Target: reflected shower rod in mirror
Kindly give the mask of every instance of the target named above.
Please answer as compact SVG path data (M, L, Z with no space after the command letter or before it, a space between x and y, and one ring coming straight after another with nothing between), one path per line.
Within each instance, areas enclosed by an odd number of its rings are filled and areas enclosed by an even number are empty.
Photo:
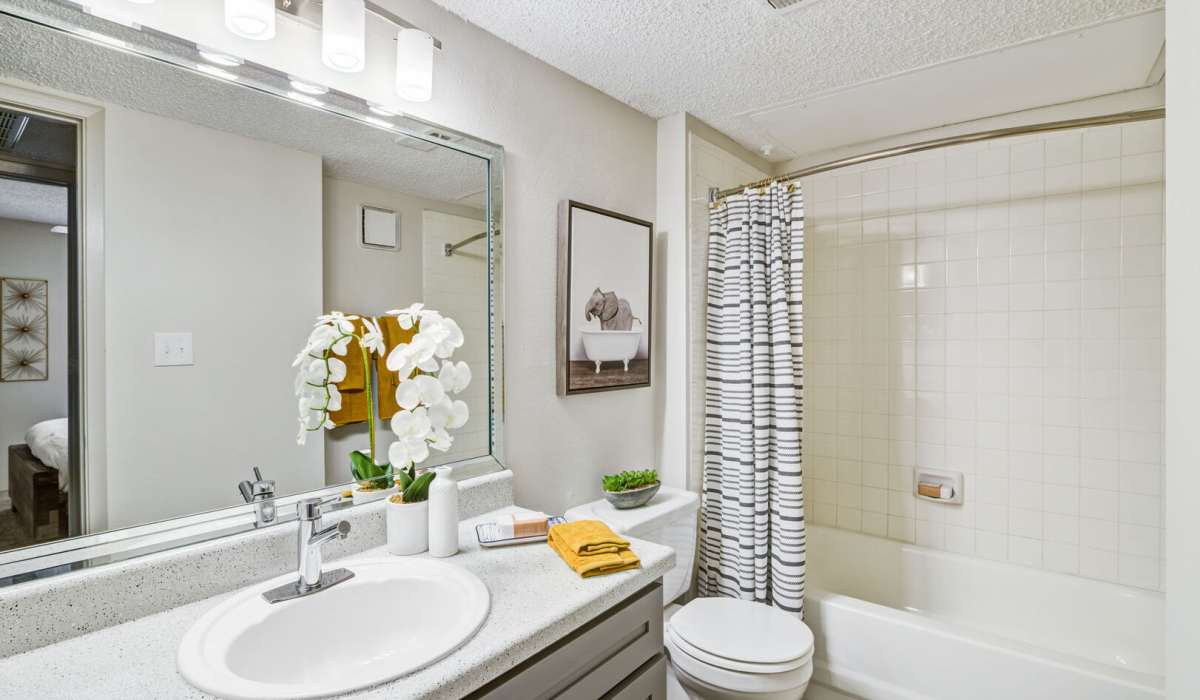
M455 244L448 243L444 244L444 256L451 257L456 250L477 241L487 237L488 232L484 231L462 240ZM497 229L495 236L499 237L500 233Z

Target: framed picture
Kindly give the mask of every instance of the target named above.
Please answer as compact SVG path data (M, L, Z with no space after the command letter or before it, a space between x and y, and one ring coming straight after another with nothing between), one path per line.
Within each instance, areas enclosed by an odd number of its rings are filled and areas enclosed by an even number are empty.
M30 381L44 381L48 379L48 282L40 279L0 278L0 381L7 382Z
M653 231L653 223L574 201L565 201L560 206L559 216L557 325L558 395L650 386Z

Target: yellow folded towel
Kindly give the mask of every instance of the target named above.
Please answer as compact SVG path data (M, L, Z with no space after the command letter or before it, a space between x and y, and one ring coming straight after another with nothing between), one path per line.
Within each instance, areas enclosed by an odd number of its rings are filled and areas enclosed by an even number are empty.
M361 390L341 393L341 410L329 412L329 418L335 426L340 426L357 423L365 423L368 419L368 408L369 394Z
M548 536L548 544L571 568L585 578L619 572L640 567L640 560L628 547L628 542L618 537L605 525L598 521L580 521L553 526ZM590 541L597 549L593 549L590 553L578 554L577 549ZM604 537L603 531L607 531L606 542L598 544L594 541Z
M551 530L552 534L556 532L560 544L576 555L583 556L604 553L614 553L628 548L630 543L616 534L604 523L598 520L582 520L558 525Z

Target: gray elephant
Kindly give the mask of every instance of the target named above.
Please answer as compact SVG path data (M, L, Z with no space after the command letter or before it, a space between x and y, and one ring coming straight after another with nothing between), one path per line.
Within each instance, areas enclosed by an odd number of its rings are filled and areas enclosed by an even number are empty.
M627 331L631 330L635 317L627 300L617 297L616 292L604 292L597 286L586 305L585 310L585 320L591 321L593 314L599 318L602 330L610 330Z

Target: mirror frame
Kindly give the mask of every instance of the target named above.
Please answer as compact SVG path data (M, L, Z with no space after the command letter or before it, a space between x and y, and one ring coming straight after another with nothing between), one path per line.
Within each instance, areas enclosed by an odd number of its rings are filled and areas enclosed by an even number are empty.
M366 100L331 88L318 106L290 99L287 73L247 60L241 67L236 85L281 99L302 108L314 109L370 127L417 139L479 158L486 169L489 314L489 455L449 463L459 480L505 470L503 444L504 390L503 384L504 282L503 254L497 239L503 229L504 147L441 125L404 114L389 118L391 125L372 115ZM256 530L253 505L243 504L144 524L62 539L0 553L0 587ZM147 27L128 27L83 12L80 5L62 0L0 0L0 15L104 47L172 65L176 68L223 83L231 82L197 69L197 44ZM332 496L344 490L349 482L277 498L278 519L266 529L295 521L295 503L304 498ZM79 361L83 376L77 387L84 418L72 436L81 454L87 454L89 446L79 438L86 434L88 397L87 356L81 346ZM84 152L87 116L17 104L18 108L79 124L79 152ZM77 187L77 208L84 220L84 187ZM87 247L87 228L81 231L80 251ZM333 510L354 507L348 500L333 505ZM0 80L20 93L29 87ZM80 328L81 339L88 329Z

